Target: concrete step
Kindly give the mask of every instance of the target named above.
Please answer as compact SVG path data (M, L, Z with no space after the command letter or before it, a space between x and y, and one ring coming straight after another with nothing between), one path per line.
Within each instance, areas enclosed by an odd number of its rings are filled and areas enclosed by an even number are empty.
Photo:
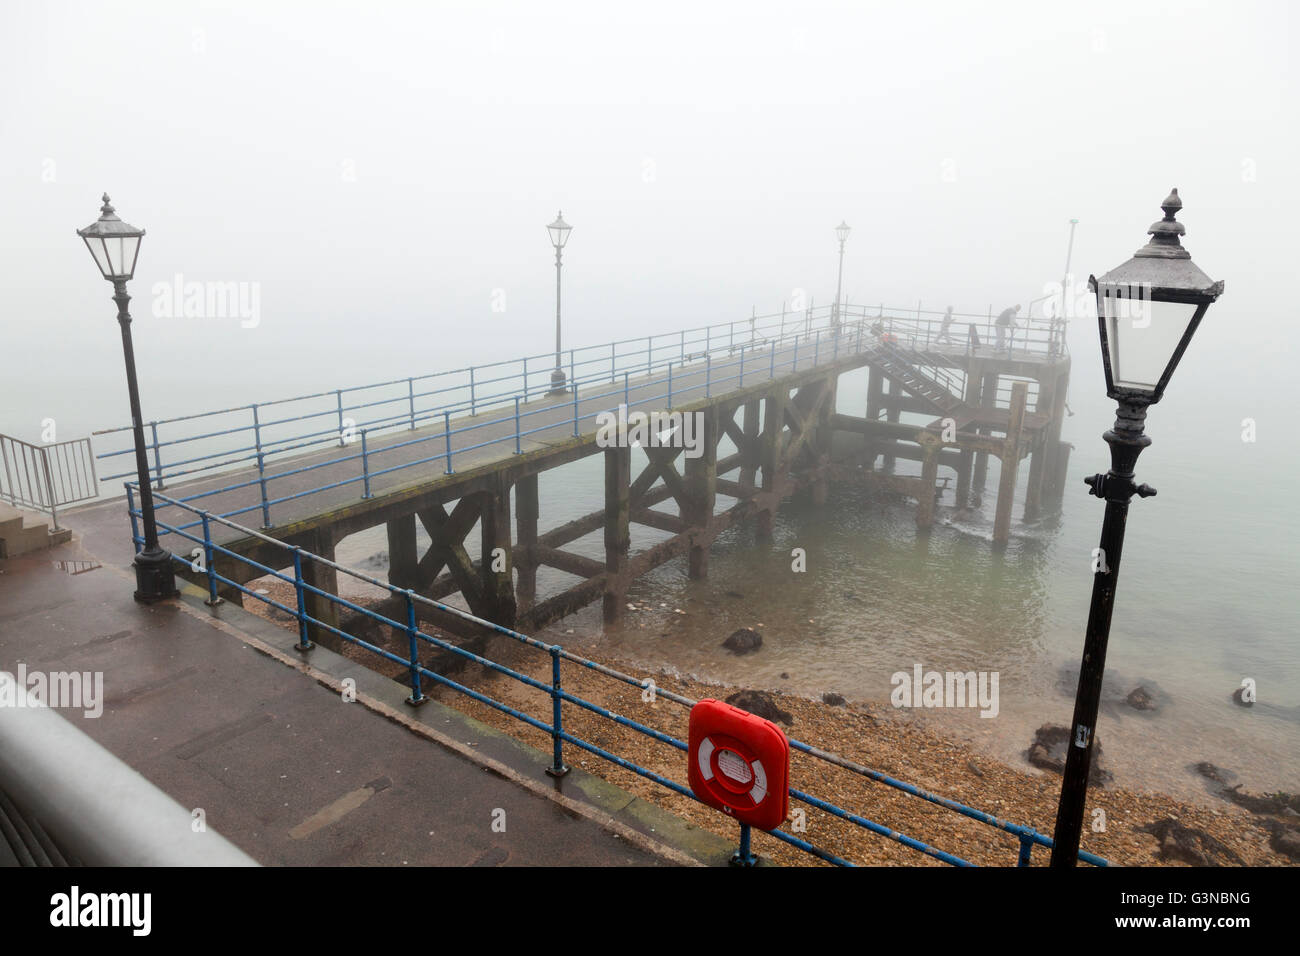
M49 517L39 513L0 503L0 558L11 558L66 542L72 538L70 529L52 530Z

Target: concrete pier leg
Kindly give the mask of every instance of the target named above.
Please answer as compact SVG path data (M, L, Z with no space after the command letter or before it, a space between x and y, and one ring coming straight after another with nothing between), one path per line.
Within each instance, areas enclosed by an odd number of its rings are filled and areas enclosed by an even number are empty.
M1049 501L1049 507L1059 512L1063 500L1065 484L1067 479L1070 454L1073 446L1066 442L1058 442L1056 449L1056 455L1050 466L1053 473L1046 481L1048 488L1045 494Z
M749 444L749 449L741 449L745 456L745 461L740 471L739 482L742 488L751 494L754 489L761 456L754 447L758 442L760 431L760 404L757 399L745 403L743 407L742 432Z
M605 479L605 511L604 534L606 581L603 596L603 619L606 624L616 623L621 620L626 602L628 559L630 547L630 510L631 456L629 447L613 447L604 451Z
M1001 469L993 536L994 545L1000 547L1005 545L1009 539L1013 502L1020 457L1020 448L1028 389L1027 382L1018 382L1013 386L1008 431L1001 460Z
M886 402L886 417L888 422L898 424L900 417L900 403L903 391L894 383L890 381L888 395ZM882 463L882 471L886 473L893 473L895 468L895 457L886 450ZM889 447L893 447L892 441Z
M812 443L815 460L815 467L820 471L812 485L812 501L814 505L820 507L825 505L828 498L830 482L826 471L831 459L833 430L832 421L836 404L838 377L832 372L826 381L825 386L827 393L817 416L816 425L817 431Z
M517 544L515 566L517 575L516 594L517 613L531 608L536 601L536 590L537 564L531 550L536 544L538 535L539 506L537 474L532 474L518 480L515 485L516 533Z
M984 373L980 390L980 406L985 409L991 409L995 407L997 386L999 375L995 372ZM985 490L987 478L988 452L978 452L975 457L974 476L973 480L975 493L982 496ZM979 429L979 433L985 433L985 429Z
M329 594L338 595L338 574L335 569L304 556L302 566L304 583ZM330 599L306 589L304 596L304 608L307 615L324 625L337 627L339 620L339 605ZM341 649L343 641L338 635L317 624L308 624L308 637L311 642L336 651ZM307 549L319 556L331 561L335 560L335 540L327 529L321 528L315 532L315 543Z
M517 607L514 595L512 567L512 552L509 486L501 472L493 478L494 490L484 494L480 518L481 544L479 570L483 602L488 612L485 616L496 623L508 627L514 627L517 617Z
M925 454L922 462L921 487L917 505L916 522L918 529L929 530L933 525L936 503L935 492L939 460L940 444L930 444L925 447Z
M421 589L426 583L419 580L419 559L416 540L416 519L413 513L386 521L389 561L388 582L398 588Z
M1069 446L1060 441L1069 382L1068 367L1049 387L1050 400L1044 400L1040 387L1039 410L1049 411L1051 416L1047 428L1044 443L1045 454L1046 485L1043 495L1043 507L1052 510L1059 510L1063 499Z
M782 441L788 393L783 387L773 390L765 399L760 460L762 487L768 505L756 515L756 536L760 542L770 542L773 535L773 523L781 491L785 484L785 476L781 473Z
M884 406L883 374L872 365L869 369L868 392L866 415L867 421L879 421L880 413ZM865 447L868 458L865 466L870 470L874 470L876 456L875 451L875 444L870 436L864 436Z
M1041 440L1035 444L1031 453L1030 464L1023 515L1023 519L1027 522L1036 520L1041 515L1041 505L1044 477L1046 472L1045 447Z
M967 508L969 504L972 468L974 455L971 450L963 448L959 450L959 461L957 469L956 506L959 509Z
M706 532L714 512L716 489L718 416L716 405L701 410L703 426L702 455L686 459L684 483L688 500L682 516L691 535L688 557L688 572L691 579L707 578L710 544Z

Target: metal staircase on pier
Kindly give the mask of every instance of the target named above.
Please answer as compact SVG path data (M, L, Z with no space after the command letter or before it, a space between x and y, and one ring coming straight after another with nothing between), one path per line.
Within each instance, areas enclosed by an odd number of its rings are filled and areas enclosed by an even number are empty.
M957 419L970 418L970 409L960 397L953 393L953 389L961 390L961 381L959 377L948 374L935 366L933 374L915 365L912 356L896 345L882 339L879 345L872 353L871 363L891 380L919 398L930 403L943 415Z

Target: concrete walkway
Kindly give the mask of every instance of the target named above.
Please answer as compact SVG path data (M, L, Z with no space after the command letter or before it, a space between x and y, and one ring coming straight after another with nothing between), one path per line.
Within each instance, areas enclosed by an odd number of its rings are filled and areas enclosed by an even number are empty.
M105 703L98 720L64 710L63 715L186 807L204 809L208 824L264 865L653 865L725 861L730 844L580 771L557 782L543 775L547 756L433 701L415 710L402 703L407 689L319 646L306 657L292 650L295 635L228 604L214 611L202 605L203 594L189 587L179 600L148 607L134 603L125 513L119 500L71 512L65 521L78 533L71 544L0 563L0 670L102 671ZM348 676L356 682L357 702L345 702L340 690Z

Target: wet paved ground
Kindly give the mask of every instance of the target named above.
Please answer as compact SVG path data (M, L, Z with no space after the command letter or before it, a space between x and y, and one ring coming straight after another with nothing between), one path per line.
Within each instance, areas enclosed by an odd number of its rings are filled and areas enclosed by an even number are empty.
M483 759L473 759L428 739L359 703L347 703L320 679L266 655L266 645L280 640L280 630L228 605L216 620L195 596L148 607L134 603L124 516L119 501L71 513L65 521L80 534L74 542L46 552L0 563L0 669L103 671L105 706L98 720L63 710L63 715L188 808L204 808L208 824L263 864L662 865L665 861L634 833L619 836L591 818L509 778L521 761L519 745L488 737L473 739L474 730L434 703L415 711L420 719L482 749ZM355 668L359 693L386 696L400 720L400 687L348 662L313 652L312 663ZM571 776L566 793L588 802ZM522 768L530 779L548 780L533 767Z

